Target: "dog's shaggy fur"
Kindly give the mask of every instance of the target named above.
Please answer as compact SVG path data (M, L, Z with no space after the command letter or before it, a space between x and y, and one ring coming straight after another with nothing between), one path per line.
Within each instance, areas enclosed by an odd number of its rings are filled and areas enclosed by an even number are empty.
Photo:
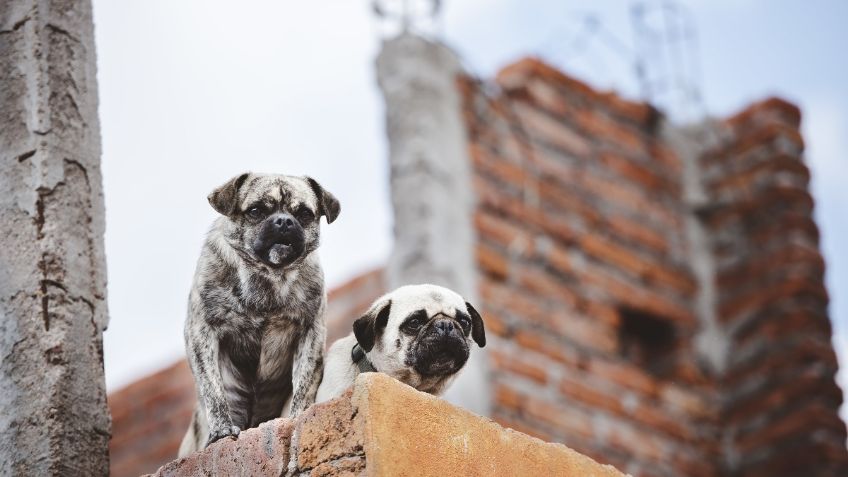
M244 173L209 194L208 201L221 215L214 223L201 252L190 296L185 332L187 355L196 382L198 405L179 452L183 456L227 436L235 436L242 430L280 416L290 405L290 415L296 415L313 403L321 375L326 331L323 314L326 302L323 273L315 252L319 244L320 216L326 216L328 224L337 218L340 210L338 201L312 178Z

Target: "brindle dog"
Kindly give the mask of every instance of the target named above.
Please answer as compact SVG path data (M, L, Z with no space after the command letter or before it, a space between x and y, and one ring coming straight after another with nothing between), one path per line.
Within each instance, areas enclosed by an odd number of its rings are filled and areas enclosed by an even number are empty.
M196 383L198 402L192 421L180 448L179 456L201 449L218 440L282 415L287 406L291 416L297 415L314 402L323 367L323 354L326 332L323 314L326 302L323 274L316 251L319 245L320 216L332 223L341 211L338 200L311 177L243 173L209 194L209 204L222 215L216 219L203 246L190 294L185 333L187 355Z

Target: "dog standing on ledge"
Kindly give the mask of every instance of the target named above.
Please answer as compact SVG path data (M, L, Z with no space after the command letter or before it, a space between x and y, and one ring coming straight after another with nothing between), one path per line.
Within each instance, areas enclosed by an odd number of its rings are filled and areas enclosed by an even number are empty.
M336 397L353 384L357 375L363 372L382 372L420 391L440 396L454 380L469 358L473 343L482 348L486 342L483 320L476 309L455 292L439 286L425 284L404 286L377 299L367 312L354 323L352 334L335 342L329 350L323 377L316 400L322 402Z
M326 333L323 313L326 303L323 273L317 257L321 215L331 224L340 212L339 202L315 180L305 177L244 173L211 192L207 200L221 216L214 223L203 246L190 295L185 337L188 360L195 378L198 400L192 421L180 447L180 457L205 447L218 440L282 415L285 407L293 417L313 403L322 372L322 357Z

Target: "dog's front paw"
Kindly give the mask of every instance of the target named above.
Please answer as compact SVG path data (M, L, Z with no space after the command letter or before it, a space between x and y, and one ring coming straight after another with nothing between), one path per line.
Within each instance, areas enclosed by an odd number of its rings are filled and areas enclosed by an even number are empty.
M233 437L237 437L241 430L238 426L230 425L225 425L217 427L210 430L207 440L204 447L207 447L213 443L223 438L232 436Z

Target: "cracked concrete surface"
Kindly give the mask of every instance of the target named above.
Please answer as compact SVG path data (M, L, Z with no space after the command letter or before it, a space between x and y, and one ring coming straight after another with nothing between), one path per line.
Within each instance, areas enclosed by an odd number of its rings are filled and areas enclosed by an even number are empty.
M0 422L0 475L107 475L110 428L103 375L102 334L107 324L105 260L103 247L104 211L100 165L100 144L92 15L90 2L65 0L8 0L0 3L0 124L0 233L4 237L0 253Z

